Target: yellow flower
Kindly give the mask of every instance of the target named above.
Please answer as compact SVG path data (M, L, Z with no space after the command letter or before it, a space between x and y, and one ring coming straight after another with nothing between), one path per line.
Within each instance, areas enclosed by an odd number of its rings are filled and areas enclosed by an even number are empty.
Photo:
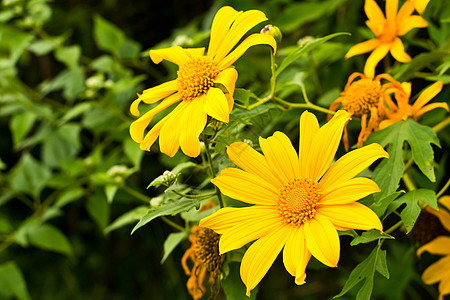
M420 13L422 15L430 0L409 0L412 1L415 7L416 11Z
M427 284L434 284L439 282L439 299L443 300L445 295L450 293L450 236L440 236L421 247L417 251L417 255L419 256L426 251L436 255L445 255L445 256L427 268L422 275L422 280ZM433 214L439 218L442 224L447 231L450 231L450 213L448 212L442 207L438 211L427 207L427 211ZM450 207L450 196L444 196L439 199L440 204L444 205L448 210Z
M329 109L332 111L336 111L340 104L342 104L342 109L350 113L351 116L356 116L361 117L361 130L358 139L357 147L362 147L364 141L366 141L372 131L376 129L384 113L383 106L384 101L388 101L388 95L386 92L390 85L391 84L382 84L380 80L385 79L393 83L394 79L388 74L382 74L378 75L373 79L369 78L361 73L355 72L349 76L347 83L340 97L333 102ZM345 126L343 140L346 151L348 151L349 145L347 130ZM358 81L354 81L357 77L361 77ZM367 121L369 115L371 116L368 122Z
M410 1L405 2L397 15L398 0L386 0L386 18L377 4L374 0L365 0L365 11L369 20L365 23L371 30L375 34L376 38L360 43L352 47L346 55L346 58L372 51L373 51L367 60L364 68L364 72L368 77L373 78L375 73L376 66L382 58L386 56L389 51L396 60L400 62L408 62L412 59L404 50L404 45L399 37L404 35L414 28L419 27L427 27L428 23L421 16L411 15L414 10L414 4Z
M408 103L411 95L411 83L406 82L399 84L398 82L394 94L395 98L397 101L397 105L393 102L388 102L388 106L386 110L387 119L382 121L381 122L379 128L382 129L387 127L399 121L404 120L410 117L417 121L425 113L439 107L443 108L449 111L449 107L447 103L441 102L425 105L442 90L443 85L443 81L438 81L423 91L412 106Z
M184 49L178 46L150 51L150 57L154 63L159 63L163 60L167 60L179 66L177 79L162 84L144 91L131 105L130 110L133 115L140 116L138 105L142 102L151 104L163 99L160 104L146 113L131 124L130 129L131 138L140 144L140 149L149 151L151 146L159 136L160 151L172 157L180 147L185 154L195 158L200 152L200 143L198 137L205 127L208 115L222 122L228 122L230 113L234 105L233 95L238 74L232 65L249 47L259 44L269 44L276 52L276 42L272 36L264 34L253 34L249 36L238 45L237 44L241 39L251 28L267 19L263 12L256 10L238 12L230 7L223 7L217 13L212 23L210 43L207 54L204 56L205 48ZM144 135L146 128L156 114L179 102L181 102L149 131Z
M241 277L247 288L247 296L259 283L283 248L283 262L288 272L295 277L295 283L300 285L305 283L305 268L312 255L327 266L336 267L340 256L340 246L337 230L346 230L355 229L368 230L374 228L382 231L382 225L376 214L367 207L355 201L380 190L371 179L358 177L353 178L377 159L388 155L379 144L374 144L352 151L343 156L330 167L342 136L343 128L350 118L350 114L340 109L327 124L320 128L317 118L309 112L304 112L300 119L300 139L298 156L287 135L277 131L268 139L260 138L259 142L264 156L245 143L234 143L228 147L227 152L232 162L242 169L226 168L212 181L226 196L254 205L249 207L239 208L224 207L210 216L200 221L200 226L210 228L221 235L219 246L220 254L239 248L252 241L257 240L248 248L241 262Z
M214 287L225 258L224 254L220 256L218 247L219 237L215 232L210 229L194 226L189 237L192 246L186 251L182 258L182 266L187 276L190 276L187 282L187 288L192 298L196 300L202 298L206 291L204 284L207 272L209 272L208 284ZM188 258L195 264L190 270L187 264Z

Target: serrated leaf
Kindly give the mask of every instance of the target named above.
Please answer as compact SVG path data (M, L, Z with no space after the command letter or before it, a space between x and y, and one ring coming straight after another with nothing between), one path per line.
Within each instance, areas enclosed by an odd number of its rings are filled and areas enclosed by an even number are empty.
M108 233L112 231L120 228L124 226L135 222L140 220L148 211L149 210L148 206L140 206L120 216L104 229L104 233Z
M359 290L356 297L357 300L369 300L372 293L375 270L384 276L388 278L389 276L386 260L386 250L381 250L379 244L370 254L364 261L359 264L355 268L351 273L344 286L341 292L333 298L340 297L344 295L357 284L364 280L363 284Z
M396 200L392 202L387 211L392 211L396 209L402 205L402 204L406 204L406 207L402 210L401 214L401 218L406 228L408 233L411 231L420 213L422 207L424 203L428 203L433 209L438 209L437 202L437 198L435 192L431 190L425 189L419 189L408 192L404 195Z
M196 199L184 198L174 200L170 200L166 202L155 208L149 209L145 216L144 215L133 229L131 233L132 234L138 229L145 225L154 219L161 216L171 215L175 215L189 210L195 207L198 209L200 206L200 201Z
M275 73L276 77L277 76L287 67L302 56L318 46L335 37L345 35L350 35L350 33L340 32L342 33L337 33L331 34L321 38L316 39L298 47L285 58L277 69Z
M8 261L0 265L0 295L8 299L15 298L21 300L27 300L31 299L27 287L25 279L21 271L16 264L12 261Z
M163 264L164 262L179 243L188 237L188 234L184 232L179 232L175 233L170 233L164 243L164 254L162 259L160 263Z
M53 251L64 254L72 257L73 253L71 245L66 237L60 230L53 226L48 224L43 224L38 226L29 228L27 232L28 232L28 239L30 244L43 249Z
M395 238L390 235L385 233L381 233L379 230L373 229L372 230L363 232L360 236L356 236L351 242L350 244L351 246L355 246L362 243L367 243L380 239L393 239Z
M379 199L370 206L370 210L371 209L379 216L377 217L382 217L388 207L400 194L404 193L404 191L399 191L391 194L383 198Z
M381 190L381 192L374 194L376 200L391 194L397 190L400 180L403 174L404 165L403 160L403 148L405 140L410 145L414 161L419 168L431 181L435 182L435 177L433 165L434 154L431 144L440 145L439 140L433 130L429 127L417 123L411 119L404 121L400 121L382 130L372 133L366 144L376 142L385 147L389 144L388 151L390 158L382 161L373 173L373 180L377 183Z

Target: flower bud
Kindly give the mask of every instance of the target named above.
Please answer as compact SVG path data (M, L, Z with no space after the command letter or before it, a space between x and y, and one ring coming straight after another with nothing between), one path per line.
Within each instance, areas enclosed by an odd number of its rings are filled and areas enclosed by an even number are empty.
M266 25L261 31L262 34L268 34L272 36L273 36L277 43L280 43L282 39L282 34L279 28L275 26L271 25Z
M175 182L177 177L176 174L175 174L171 172L166 170L163 174L162 183L168 187L172 186Z

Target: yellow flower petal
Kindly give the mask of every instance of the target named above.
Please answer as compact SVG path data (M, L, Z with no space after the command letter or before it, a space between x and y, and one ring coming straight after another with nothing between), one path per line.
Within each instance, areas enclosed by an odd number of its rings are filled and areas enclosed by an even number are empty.
M397 61L402 62L407 62L411 61L411 57L405 52L404 47L404 46L401 40L397 37L392 44L390 51L392 55Z
M343 183L359 174L376 160L380 158L389 158L388 153L378 144L374 143L349 152L337 160L328 170L321 179L318 186L323 190L324 193L333 189L334 185Z
M217 120L227 123L229 122L229 108L227 99L222 91L218 88L211 87L208 91L206 95L206 100L203 107L203 112L204 112L212 117Z
M257 206L238 208L227 207L219 209L218 211L207 217L200 220L199 226L209 228L213 230L218 234L222 234L241 224L246 221L250 218L254 220L262 220L268 218L272 218L279 215L277 211L273 207L265 206L261 206L257 205Z
M417 11L418 12L421 14L424 12L430 0L411 0L414 4Z
M250 242L268 235L272 232L278 232L283 225L283 224L280 220L279 212L272 208L271 213L266 213L264 217L255 218L251 213L247 215L247 219L239 224L225 231L221 237L219 243L219 250L221 254L240 248Z
M196 99L183 111L181 119L182 124L182 129L179 142L182 150L185 154L191 157L197 157L200 153L201 148L199 138L199 136L205 127L207 120L207 115L203 112L203 108L206 97L204 94Z
M389 52L391 44L385 43L383 43L378 46L375 49L368 58L365 65L364 69L364 73L367 77L372 78L374 77L375 73L375 69L380 60L385 57L388 52Z
M398 0L386 0L386 19L393 22L395 19L397 14L398 8Z
M414 15L413 15L404 19L399 25L397 34L400 36L404 35L414 28L420 28L427 27L428 23L425 19L420 16Z
M361 177L357 177L335 185L331 186L325 186L324 190L321 193L321 198L319 201L319 205L327 205L346 204L354 202L376 192L379 192L380 190L376 183L370 179Z
M265 275L273 263L285 244L292 227L288 226L282 226L279 231L276 231L258 240L251 245L246 252L242 260L240 272L242 280L246 286L247 290L247 296L250 296L250 291L253 290Z
M417 255L420 256L423 252L427 251L432 254L439 255L449 255L450 253L450 237L446 236L439 236L430 242L421 247L417 250Z
M154 50L150 50L149 54L151 59L155 64L159 64L162 60L166 60L176 64L180 66L187 62L190 58L183 48L179 46L173 46L173 47L161 49Z
M341 139L344 127L350 118L350 114L343 110L339 110L333 117L332 119L319 129L313 139L311 146L311 150L309 153L306 165L307 175L310 179L317 182L322 176L328 168L333 160Z
M424 272L422 275L422 280L427 284L433 284L441 280L443 280L450 267L450 256L447 256L430 265Z
M207 55L213 58L217 53L218 49L221 45L221 43L224 39L229 31L231 25L235 20L243 12L238 12L231 7L226 6L219 9L214 18L211 28L210 41L208 50Z
M369 19L380 23L383 23L385 19L384 15L382 11L378 5L374 0L366 0L365 2L364 9L366 14Z
M148 104L154 103L176 92L177 90L177 80L172 80L151 88L144 90L140 96L138 93L138 98L131 104L130 108L130 112L135 116L139 116L140 114L138 108L139 103L142 101Z
M214 80L216 84L217 83L223 84L226 88L228 92L225 95L227 99L228 103L229 113L231 113L233 107L234 101L233 96L235 88L235 84L237 80L238 76L237 70L232 67L230 67L220 72L216 79Z
M413 1L406 1L400 9L397 15L396 19L396 23L399 24L405 19L409 17L413 13L414 9L414 3L411 2Z
M324 216L316 213L315 217L304 223L305 229L306 245L311 254L322 263L330 267L336 267L339 260L340 252L340 246L338 233L332 223Z
M224 168L217 177L210 181L214 184L226 195L237 200L252 204L267 205L275 205L278 198L278 190L272 185L268 183L260 177L256 175L234 168Z
M447 263L446 266L446 271L444 271L444 277L441 281L439 285L439 300L444 300L444 295L446 295L450 294L450 264Z
M450 196L446 195L441 197L438 200L439 203L444 206L449 210L450 210Z
M306 274L305 271L307 265L311 257L311 253L309 251L306 246L306 241L305 237L304 226L293 228L287 241L283 251L283 262L287 270L291 275L295 277L295 282L297 285L301 285L305 283Z
M440 221L443 227L448 231L450 231L450 213L448 212L443 208L442 207L438 210L436 210L432 208L429 206L427 206L426 210L427 212L432 214L438 218L439 218Z
M414 101L413 107L415 110L419 110L421 108L437 95L442 89L443 87L443 82L441 81L437 81L422 92L415 102Z
M241 168L245 171L253 174L259 176L266 181L272 184L277 188L281 188L284 186L284 182L280 181L277 177L276 178L270 169L263 155L258 152L246 143L240 142L236 142L227 147L227 153L231 161L236 165Z
M277 49L277 45L275 39L271 35L265 34L253 34L248 37L241 43L230 53L225 57L219 61L218 66L220 70L227 68L230 66L238 59L251 47L257 45L265 44L271 46L275 54Z
M357 202L341 205L322 205L317 208L317 213L324 216L335 225L346 228L350 228L360 230L364 230L377 229L382 231L382 225L380 220L376 214L369 208L364 205Z
M355 45L351 48L350 49L345 56L345 58L349 58L353 56L361 54L372 51L374 49L381 43L378 39L371 39L364 42L359 43Z
M217 53L214 58L215 61L220 62L236 45L247 32L256 25L268 19L267 18L264 13L258 10L250 10L239 14L231 26L225 37L219 41L220 45L217 50ZM227 66L222 68L227 68L229 65Z
M138 143L142 142L145 130L155 115L170 106L181 100L180 94L177 93L170 96L165 99L158 105L133 122L130 126L130 134L133 140Z
M205 48L203 47L201 48L188 48L186 49L182 48L185 53L191 58L198 58L204 56Z
M447 103L441 102L437 103L433 103L425 106L419 110L417 111L415 115L416 119L420 118L423 114L436 108L442 108L448 111L449 111L449 107Z
M154 125L151 129L145 136L143 140L140 144L140 148L141 150L150 151L150 149L153 144L156 140L160 134L161 129L165 122L166 122L170 115L168 115Z
M182 128L179 120L182 115L183 110L191 103L183 101L170 113L168 118L162 126L159 139L160 151L171 157L175 155L179 148L179 140Z
M306 164L310 150L311 150L312 142L313 139L319 129L319 124L317 119L315 115L305 110L302 114L300 118L299 131L300 131L299 142L299 168L301 177L308 177L309 172L306 169Z
M278 131L266 139L260 137L259 141L261 149L263 152L268 165L274 174L276 176L281 179L282 182L286 183L291 182L296 178L300 177L297 154L289 138L283 133Z

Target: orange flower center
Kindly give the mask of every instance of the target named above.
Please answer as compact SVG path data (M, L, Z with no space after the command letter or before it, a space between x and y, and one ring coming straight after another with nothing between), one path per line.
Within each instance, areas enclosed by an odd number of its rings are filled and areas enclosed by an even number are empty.
M394 41L397 36L397 26L395 22L390 22L386 20L383 26L383 28L382 32L378 37L379 40L383 43L390 43Z
M197 260L199 262L210 272L216 272L221 268L224 261L225 256L219 254L219 242L220 236L212 230L207 228L201 228L198 232L196 239L195 248L194 253Z
M341 93L342 99L343 109L354 115L360 116L364 114L368 114L373 107L377 107L380 101L383 97L383 90L379 81L373 81L368 78L364 78L352 83L347 90Z
M286 185L280 190L277 208L284 221L285 222L290 224L299 226L306 221L314 217L316 212L316 203L318 202L320 195L320 190L317 186L318 184L307 178L302 178L300 179L296 179Z
M178 75L177 82L178 86L178 90L181 94L182 99L190 101L201 95L206 93L214 84L214 81L219 72L217 65L209 58L204 56L190 60L180 67L177 73Z

